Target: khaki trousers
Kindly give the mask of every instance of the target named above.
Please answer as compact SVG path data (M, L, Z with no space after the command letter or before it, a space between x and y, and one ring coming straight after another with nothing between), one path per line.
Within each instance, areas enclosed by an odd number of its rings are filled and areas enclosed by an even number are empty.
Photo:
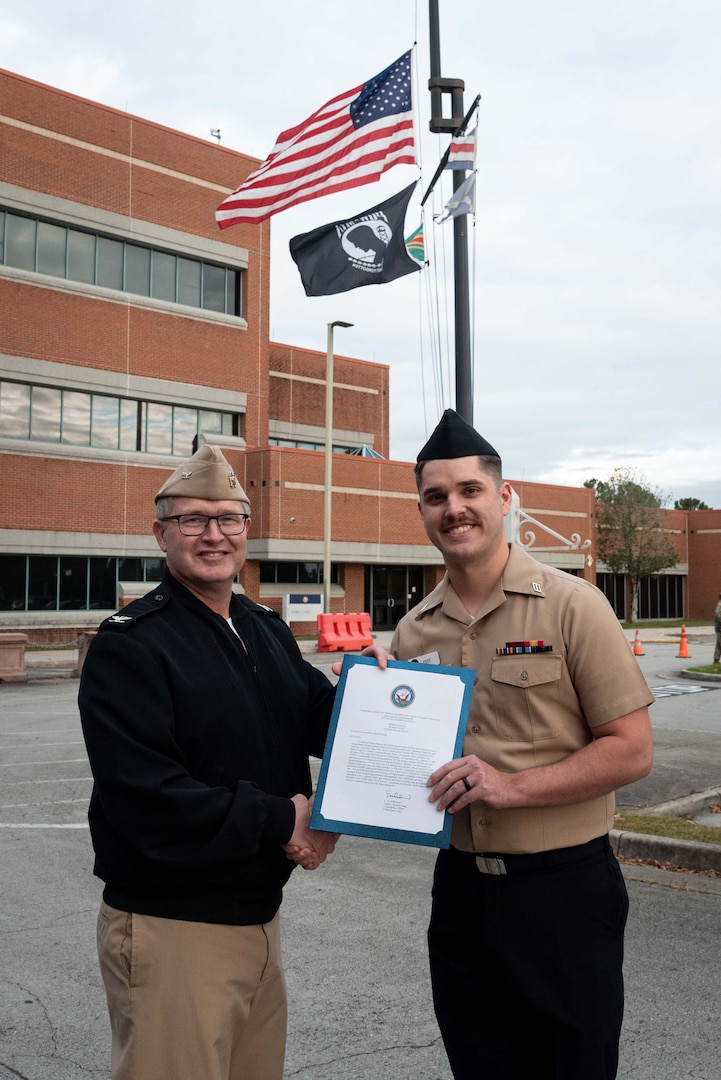
M279 914L267 925L235 926L174 920L118 911L102 902L98 918L98 954L107 996L112 1032L112 1080L282 1080L287 1018L285 983L281 964Z

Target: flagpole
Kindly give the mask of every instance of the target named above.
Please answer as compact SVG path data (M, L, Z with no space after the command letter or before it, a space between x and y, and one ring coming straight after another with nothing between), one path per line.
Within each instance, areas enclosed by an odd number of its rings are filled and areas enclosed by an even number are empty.
M324 598L324 612L330 615L331 609L331 525L332 503L332 464L333 442L333 400L334 366L333 339L335 327L350 328L353 324L342 321L335 321L327 325L326 384L326 422L325 445L324 496L323 588Z
M463 419L473 424L472 374L468 269L467 215L463 214L454 218L454 292L456 387L456 410ZM428 83L431 96L431 113L430 130L435 133L455 133L464 121L463 93L465 85L463 80L441 77L439 14L438 0L429 0L430 48L430 78ZM466 178L466 170L454 170L453 181L454 195ZM443 118L443 94L450 95L452 114L450 118Z

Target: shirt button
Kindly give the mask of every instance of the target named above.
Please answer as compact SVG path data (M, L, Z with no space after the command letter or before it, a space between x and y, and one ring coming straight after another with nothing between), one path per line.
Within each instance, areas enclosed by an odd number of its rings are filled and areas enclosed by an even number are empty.
M525 670L521 672L521 678L524 682L528 680L528 672Z
M485 827L487 823L486 819L479 819L478 823L480 827Z
M477 734L480 730L480 726L476 724L473 724L470 729L473 734Z
M475 632L471 632L469 635L469 636L471 640L476 640L477 636L477 633Z

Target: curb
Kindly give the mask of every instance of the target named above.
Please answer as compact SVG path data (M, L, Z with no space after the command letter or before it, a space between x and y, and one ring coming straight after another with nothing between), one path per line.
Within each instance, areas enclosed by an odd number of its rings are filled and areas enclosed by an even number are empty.
M686 679L704 682L704 681L713 682L721 682L721 675L713 673L706 673L685 669L681 671L681 676Z
M721 872L721 845L679 840L660 836L611 830L609 836L614 853L620 858L650 860L685 870L708 871Z
M695 817L701 812L707 811L715 804L721 803L721 787L708 789L686 796L637 811L649 815L665 815L669 814L680 817Z
M701 870L721 872L721 845L696 841L683 840L651 834L638 834L621 830L611 830L610 836L613 849L618 856L629 859L645 859L689 870ZM636 812L652 817L659 815L671 815L679 817L694 817L717 803L721 803L721 787L704 790L667 802L636 810Z

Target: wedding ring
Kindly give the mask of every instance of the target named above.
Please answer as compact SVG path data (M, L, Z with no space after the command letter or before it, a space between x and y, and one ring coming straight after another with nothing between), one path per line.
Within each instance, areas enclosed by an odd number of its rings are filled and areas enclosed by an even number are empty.
M468 779L465 775L463 778L462 776L462 781L467 791L470 792L471 790L471 785L468 780Z

